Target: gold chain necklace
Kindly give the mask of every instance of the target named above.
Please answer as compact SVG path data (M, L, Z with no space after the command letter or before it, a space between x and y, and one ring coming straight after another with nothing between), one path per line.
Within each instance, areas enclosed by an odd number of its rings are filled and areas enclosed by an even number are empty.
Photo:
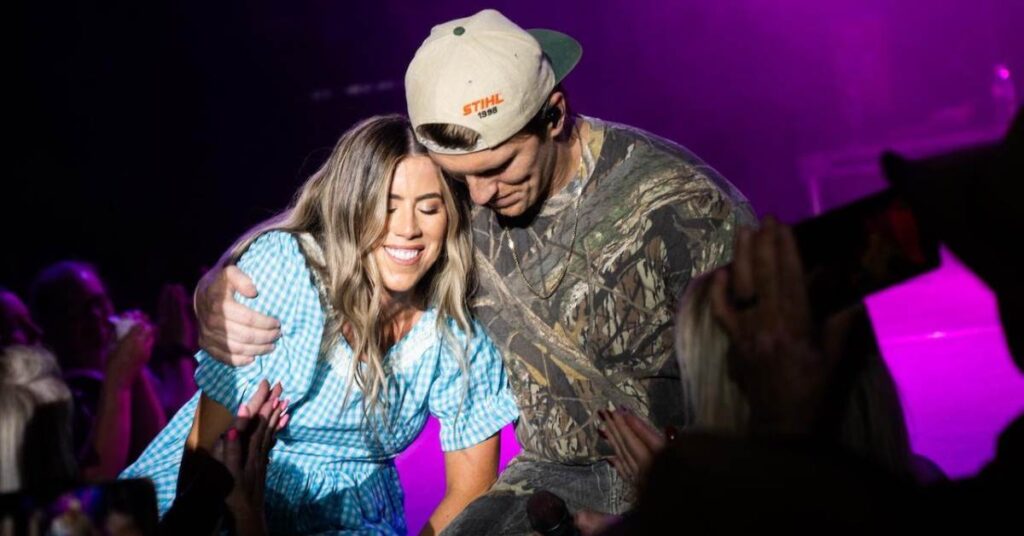
M575 214L572 238L569 247L568 254L564 262L563 269L549 291L542 275L541 282L543 292L537 290L527 278L523 270L513 241L509 233L509 227L503 227L503 239L507 240L516 267L522 279L532 293L539 298L545 300L551 297L557 290L567 274L574 249L575 241L577 237L579 217L579 204L582 193L582 186L573 205ZM580 164L578 170L578 176L582 179L584 172L585 174L582 136L577 133L580 146Z

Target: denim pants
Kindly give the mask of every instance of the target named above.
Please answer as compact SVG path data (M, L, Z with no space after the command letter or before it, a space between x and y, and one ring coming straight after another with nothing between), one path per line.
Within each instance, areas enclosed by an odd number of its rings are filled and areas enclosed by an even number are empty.
M621 514L630 508L634 498L633 486L622 479L608 462L601 461L588 465L570 465L535 459L524 452L513 459L489 491L469 505L443 532L443 536L478 535L527 535L532 533L526 513L526 502L532 493L539 490L547 490L561 497L567 504L570 513L584 508L608 513Z

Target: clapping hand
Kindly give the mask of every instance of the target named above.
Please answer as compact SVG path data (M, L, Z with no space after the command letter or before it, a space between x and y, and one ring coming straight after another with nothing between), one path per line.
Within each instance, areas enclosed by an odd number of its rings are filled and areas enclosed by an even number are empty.
M118 390L130 389L142 369L150 360L155 339L155 329L144 314L138 311L128 311L121 316L125 319L130 319L132 326L126 335L118 340L107 360L105 366L105 373L108 382Z
M257 536L267 533L263 511L266 472L270 459L269 455L276 441L276 433L287 425L290 416L286 413L288 401L279 399L283 388L279 383L272 388L263 380L251 400L240 407L234 424L214 446L211 455L223 464L234 479L234 485L225 502L234 520L236 534Z

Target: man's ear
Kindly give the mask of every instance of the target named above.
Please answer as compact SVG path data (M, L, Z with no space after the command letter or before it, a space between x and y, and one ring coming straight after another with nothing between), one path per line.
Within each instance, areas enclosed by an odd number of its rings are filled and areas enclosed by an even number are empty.
M564 131L566 124L566 109L567 105L564 93L556 90L549 97L545 119L549 136L552 139L558 138Z

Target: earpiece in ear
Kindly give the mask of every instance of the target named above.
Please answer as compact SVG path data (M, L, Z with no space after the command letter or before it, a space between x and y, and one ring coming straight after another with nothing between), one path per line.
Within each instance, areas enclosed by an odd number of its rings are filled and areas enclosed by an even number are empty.
M552 125L554 125L561 119L562 115L561 109L556 106L552 106L544 113L545 121Z

